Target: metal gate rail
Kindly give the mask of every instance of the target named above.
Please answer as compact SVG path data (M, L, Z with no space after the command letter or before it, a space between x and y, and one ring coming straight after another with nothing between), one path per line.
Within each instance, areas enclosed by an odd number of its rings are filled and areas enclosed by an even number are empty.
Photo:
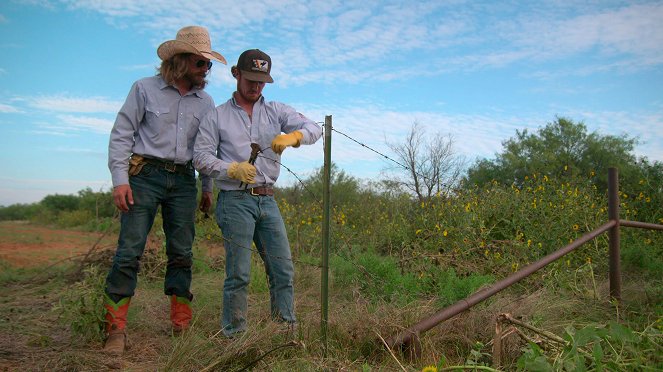
M633 221L619 219L618 173L616 168L609 168L608 173L608 213L609 221L562 248L525 267L517 272L488 287L482 289L466 298L440 310L397 334L385 340L386 345L390 348L399 348L415 356L420 353L420 335L428 330L494 295L569 253L605 232L609 232L609 261L610 283L610 294L616 301L621 301L620 239L620 226L659 230L663 230L663 225Z

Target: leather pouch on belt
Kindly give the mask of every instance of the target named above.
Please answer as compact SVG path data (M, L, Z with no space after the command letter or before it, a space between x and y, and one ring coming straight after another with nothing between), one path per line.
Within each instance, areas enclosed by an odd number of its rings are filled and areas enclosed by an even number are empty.
M129 169L128 173L130 176L134 176L140 173L145 163L144 158L141 156L136 154L132 154L130 159L129 162Z

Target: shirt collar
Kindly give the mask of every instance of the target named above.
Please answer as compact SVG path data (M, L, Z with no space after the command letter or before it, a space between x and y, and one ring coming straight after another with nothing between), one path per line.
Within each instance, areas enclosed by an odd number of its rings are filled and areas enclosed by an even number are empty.
M237 102L235 98L235 94L237 93L235 90L231 96L231 100L233 105L237 107L240 107ZM262 94L258 100L255 104L263 105L264 103L265 98Z
M178 88L171 84L169 84L165 81L161 75L159 75L160 80L159 84L159 88L162 90L167 88L170 87L177 90L177 89ZM195 87L194 86L187 94L187 95L192 94L196 95L197 97L202 99L202 89Z

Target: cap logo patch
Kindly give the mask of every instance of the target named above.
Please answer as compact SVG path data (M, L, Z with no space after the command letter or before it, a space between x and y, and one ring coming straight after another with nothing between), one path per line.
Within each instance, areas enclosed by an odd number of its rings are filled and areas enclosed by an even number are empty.
M252 70L260 71L261 72L268 73L269 67L269 62L264 60L258 59L253 59L252 61L253 67L252 65Z

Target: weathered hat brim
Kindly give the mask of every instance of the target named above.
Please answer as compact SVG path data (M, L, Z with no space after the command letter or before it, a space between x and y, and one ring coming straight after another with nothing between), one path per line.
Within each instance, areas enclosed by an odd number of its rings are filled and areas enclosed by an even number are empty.
M177 40L170 40L161 44L157 49L157 53L161 60L166 60L177 54L184 53L190 53L203 56L209 59L217 61L227 65L226 59L219 53L215 51L207 52L196 49L193 45Z
M261 73L243 70L240 70L242 74L243 77L249 80L254 81L269 83L273 83L273 78L267 73Z

